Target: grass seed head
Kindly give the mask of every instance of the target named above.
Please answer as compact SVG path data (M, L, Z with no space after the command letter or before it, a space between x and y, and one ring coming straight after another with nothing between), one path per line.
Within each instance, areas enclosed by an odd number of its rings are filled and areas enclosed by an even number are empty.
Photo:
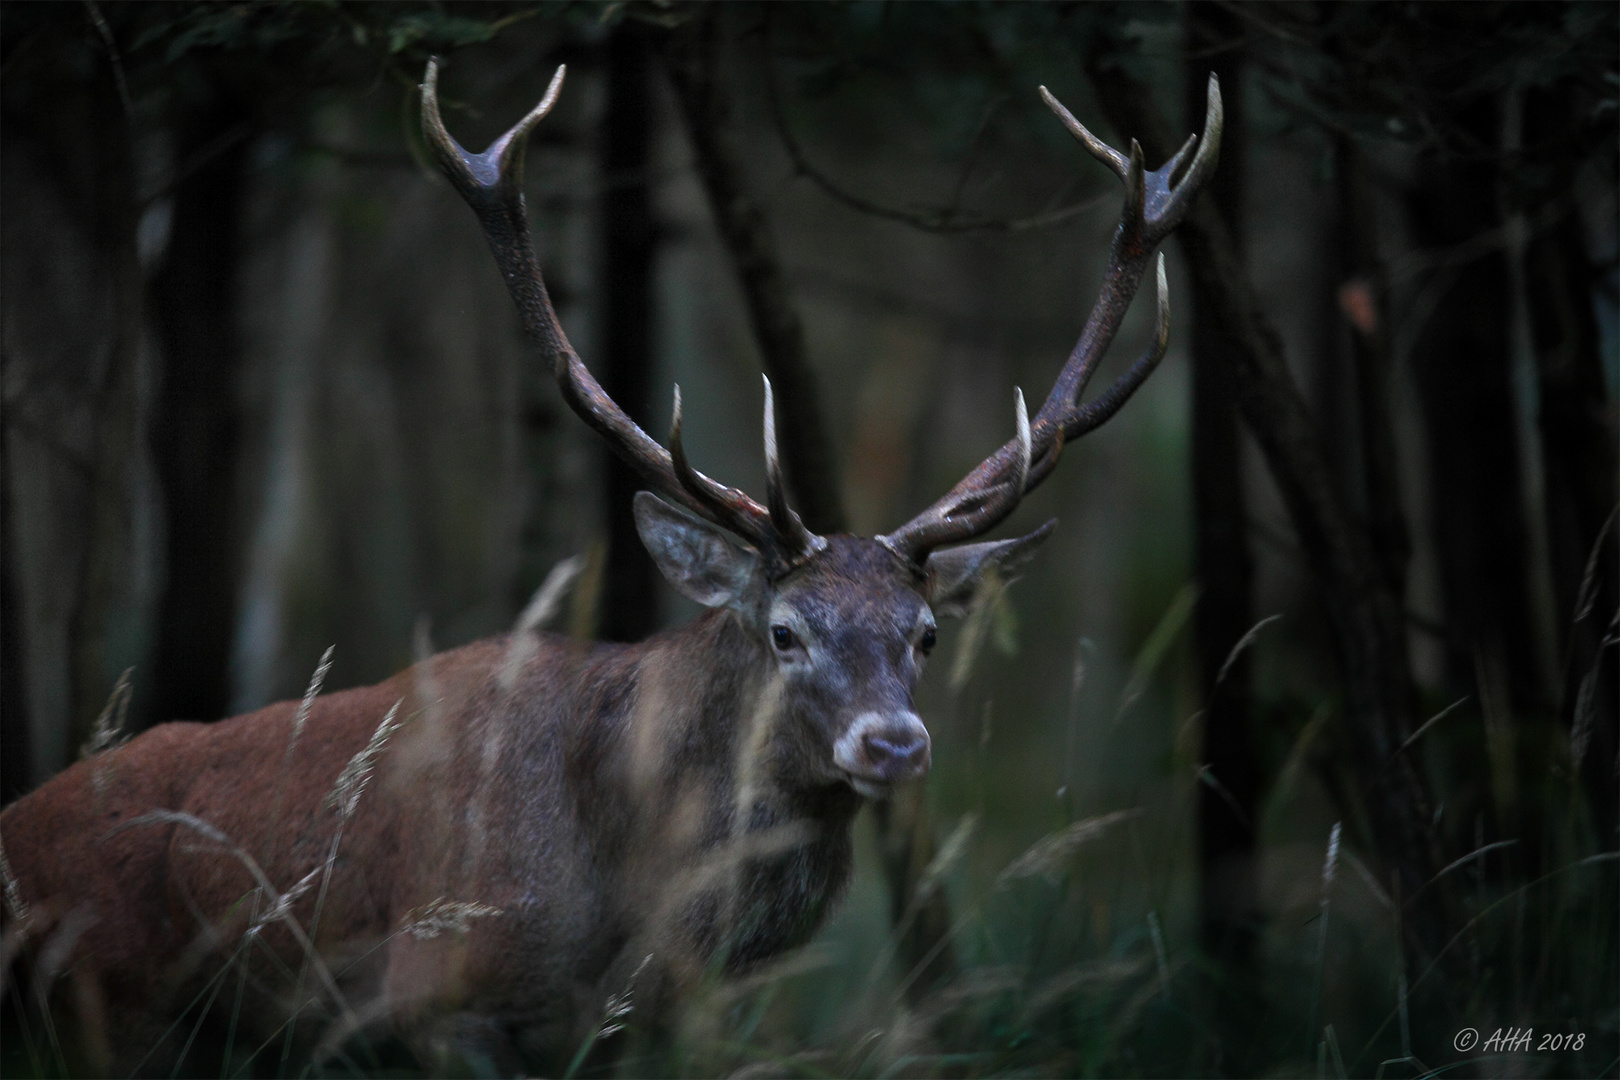
M128 713L132 692L132 675L135 668L131 667L124 670L116 682L104 708L94 723L89 738L81 748L81 758L86 759L115 748L128 740L129 736L126 730Z
M403 703L401 698L388 711L366 746L352 757L323 801L324 806L336 808L345 820L353 815L381 753L390 738L403 724L398 715Z
M290 917L293 904L314 885L324 867L317 866L285 892L277 896L269 909L254 919L247 933L248 937L256 936L270 924Z
M454 901L441 897L408 913L401 931L419 939L434 939L445 933L464 934L470 931L473 919L503 915L502 909L476 902Z
M1072 824L1041 839L1005 868L998 877L998 884L1004 884L1014 879L1053 874L1064 861L1083 844L1103 835L1115 825L1139 815L1141 808L1132 808L1090 818Z
M314 702L322 690L325 678L332 664L335 644L325 650L314 672L295 716L288 749L289 755L299 739L308 721Z

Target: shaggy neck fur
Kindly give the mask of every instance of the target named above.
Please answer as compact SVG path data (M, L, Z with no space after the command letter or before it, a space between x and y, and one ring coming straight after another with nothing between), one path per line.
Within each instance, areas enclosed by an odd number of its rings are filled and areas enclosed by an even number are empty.
M622 876L643 929L681 941L704 967L720 955L727 969L741 969L804 943L820 926L846 890L852 867L851 824L862 799L843 782L829 782L809 764L816 753L813 718L792 714L772 659L731 612L715 611L680 629L653 639L645 650L600 649L589 682L600 709L586 715L571 748L569 770L581 818L591 824L599 860L613 853L622 855Z

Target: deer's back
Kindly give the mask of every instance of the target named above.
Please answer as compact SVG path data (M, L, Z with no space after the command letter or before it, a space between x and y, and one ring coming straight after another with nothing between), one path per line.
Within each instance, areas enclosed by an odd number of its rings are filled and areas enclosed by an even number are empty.
M381 687L342 693L320 703L290 755L286 752L297 703L282 703L213 724L169 723L152 728L124 745L74 764L0 815L0 836L37 930L44 933L68 920L84 929L76 953L113 980L160 968L199 937L201 915L223 919L231 907L250 913L253 904L237 905L259 884L245 861L249 859L281 890L293 884L283 878L300 851L310 847L323 784L329 785L350 749L366 742L364 708ZM175 813L196 819L197 827L178 823Z
M573 720L568 705L589 653L550 638L502 685L508 643L493 639L440 655L381 684L321 696L295 735L297 701L209 724L169 723L71 767L0 814L0 837L40 937L71 925L75 961L96 970L113 1002L161 998L241 938L277 895L302 890L290 910L303 929L313 929L315 900L326 883L318 929L319 949L339 971L355 956L370 955L370 973L419 998L496 996L509 1002L552 993L592 938L599 888L565 776ZM496 909L455 929L401 932L438 901ZM284 923L271 922L256 934L264 945L296 966L304 949ZM396 701L398 724L368 761L362 754ZM352 813L333 796L347 767Z

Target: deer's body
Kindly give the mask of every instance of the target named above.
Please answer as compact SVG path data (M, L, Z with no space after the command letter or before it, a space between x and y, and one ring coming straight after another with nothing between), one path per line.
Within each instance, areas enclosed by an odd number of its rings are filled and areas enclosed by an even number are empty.
M653 1020L706 970L739 970L805 941L825 919L851 875L851 821L861 802L927 773L932 745L911 699L935 636L935 614L959 614L980 584L1014 571L1050 533L1053 522L1023 538L963 544L999 524L1054 467L1064 444L1108 420L1162 359L1169 331L1164 266L1159 258L1157 330L1152 346L1108 391L1083 405L1080 398L1161 242L1215 165L1221 102L1212 79L1206 138L1153 172L1098 141L1048 94L1047 102L1082 143L1125 181L1127 196L1103 290L1074 351L1033 421L1016 395L1017 435L913 521L882 537L814 536L789 507L775 443L773 401L765 384L766 504L692 470L682 451L679 390L668 451L608 399L567 342L541 279L521 196L522 146L561 88L560 68L543 102L483 155L468 155L443 130L432 63L423 87L424 134L446 175L477 213L532 341L550 362L564 398L653 488L634 497L639 536L668 581L711 612L686 627L631 646L592 646L520 632L428 659L384 684L316 699L304 724L292 701L213 725L169 724L76 765L0 815L0 837L10 858L7 905L37 938L43 966L72 974L81 1018L105 1017L115 1052L136 1060L168 1019L219 984L222 956L261 1018L321 1000L343 1033L390 1020L431 1065L441 1051L511 1073L533 1062L559 1069L633 986L634 1007Z
M646 1007L702 971L721 947L734 967L774 955L810 936L847 884L851 867L850 822L861 800L844 782L796 782L801 746L782 722L780 682L731 613L722 611L636 646L584 645L549 635L503 687L512 642L498 637L437 656L384 683L317 698L300 738L292 740L297 701L214 724L168 724L73 767L0 815L0 835L34 919L85 926L75 952L111 1008L117 1041L142 1042L241 939L253 911L255 880L238 859L184 825L160 822L113 830L156 809L180 811L212 824L248 853L283 892L325 864L340 814L324 802L344 764L365 745L396 700L406 721L391 739L340 840L317 931L320 953L340 979L357 1012L384 1011L412 1037L429 1018L470 1017L509 1036L528 1053L553 1058L581 1041L648 954L660 962L640 978ZM470 920L468 931L425 938L400 932L415 913L440 898L488 905L501 913ZM277 924L259 935L294 972L304 961L300 945ZM773 850L739 863L726 856L741 829L753 829ZM737 775L742 739L769 730L751 763L746 794ZM311 888L292 907L305 929L312 923L318 889Z

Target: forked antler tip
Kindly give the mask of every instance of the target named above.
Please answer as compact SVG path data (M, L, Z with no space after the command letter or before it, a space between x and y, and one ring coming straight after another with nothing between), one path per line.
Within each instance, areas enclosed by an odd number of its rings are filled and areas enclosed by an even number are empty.
M421 103L424 137L447 174L458 186L472 190L500 187L514 192L521 182L521 164L523 144L535 125L550 112L559 97L566 73L566 65L559 65L539 103L482 154L469 154L449 133L443 121L438 96L438 79L442 61L435 55L428 60L421 86Z

